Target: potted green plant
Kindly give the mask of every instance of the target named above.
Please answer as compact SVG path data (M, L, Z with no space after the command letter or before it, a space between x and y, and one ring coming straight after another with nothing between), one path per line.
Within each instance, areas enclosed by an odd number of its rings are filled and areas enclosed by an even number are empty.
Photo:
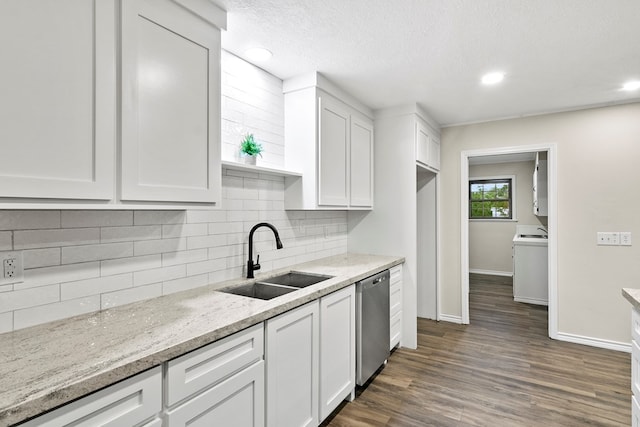
M261 153L263 149L261 144L255 141L253 134L247 134L244 138L241 143L240 149L241 157L243 157L246 164L256 165L256 158L259 154L262 157Z

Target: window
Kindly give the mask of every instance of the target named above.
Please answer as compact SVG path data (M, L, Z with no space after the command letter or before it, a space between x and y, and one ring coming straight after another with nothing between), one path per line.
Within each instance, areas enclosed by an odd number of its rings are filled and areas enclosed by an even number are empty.
M490 179L470 179L469 184L469 219L501 219L510 220L514 218L513 189L513 184L514 178L494 178Z

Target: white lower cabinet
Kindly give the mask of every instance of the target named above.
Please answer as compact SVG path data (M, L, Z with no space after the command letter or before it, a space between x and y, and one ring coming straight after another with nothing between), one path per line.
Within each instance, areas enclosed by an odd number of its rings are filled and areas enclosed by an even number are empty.
M638 398L640 398L640 319L640 311L633 307L631 316L632 324L631 357L631 378L632 400L632 414L631 427L640 427L640 406L638 403Z
M320 342L319 346L320 352L320 422L332 413L344 399L350 396L355 387L355 284L320 299Z
M136 426L149 421L145 426L156 426L159 421L158 417L162 409L162 369L158 366L94 393L55 410L33 419L20 425L24 427L54 427L71 425L76 426L103 426L107 427Z
M260 323L223 339L167 362L166 387L166 426L221 426L260 427L264 425L264 327Z
M399 345L400 344L402 329L402 278L402 265L391 267L390 272L390 305L390 350Z
M205 427L218 426L257 427L264 426L264 363L262 360L190 399L185 403L172 410L167 411L166 418L166 425L171 427L184 426L201 426Z
M314 301L266 321L265 359L266 363L266 418L268 427L317 426L318 422L319 334L319 301Z

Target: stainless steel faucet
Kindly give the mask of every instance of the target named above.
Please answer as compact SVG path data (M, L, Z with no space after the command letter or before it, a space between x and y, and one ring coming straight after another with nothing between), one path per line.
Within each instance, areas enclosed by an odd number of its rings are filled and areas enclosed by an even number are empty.
M257 229L261 227L265 227L270 228L273 232L275 237L277 250L284 248L280 239L279 234L276 228L271 224L264 222L261 223L259 223L252 227L249 234L249 258L247 264L247 278L254 278L254 271L260 269L261 267L259 263L259 256L258 254L256 262L254 265L253 258L253 237L254 233Z
M548 231L544 228L542 227L538 227L537 230L541 230L542 231L548 235Z

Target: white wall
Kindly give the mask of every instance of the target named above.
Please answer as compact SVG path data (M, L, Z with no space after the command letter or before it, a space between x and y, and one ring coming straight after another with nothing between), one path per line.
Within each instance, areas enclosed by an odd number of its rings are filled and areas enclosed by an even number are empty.
M504 163L469 166L469 178L480 178L512 175L516 177L516 184L514 188L516 213L515 221L499 220L469 220L469 268L473 272L512 274L512 242L516 229L516 225L533 225L546 226L546 220L541 220L532 213L532 201L533 197L532 184L532 176L535 165L534 161L524 162Z
M284 211L284 178L273 176L222 170L223 199L219 211L0 211L0 250L24 250L25 281L19 284L0 286L0 333L58 319L141 300L242 276L246 260L248 231L256 222L269 221L280 231L284 249L276 251L272 233L268 230L257 232L255 250L261 254L262 272L345 252L347 248L347 212ZM282 82L261 70L223 52L223 121L228 132L231 123L241 123L265 143L264 162L277 166L283 164ZM237 138L227 132L223 138L228 155ZM244 86L246 75L251 75L255 78ZM256 82L266 82L268 90Z
M631 231L635 237L640 236L640 200L637 196L640 179L640 103L447 128L442 133L441 201L443 214L441 222L442 240L442 313L461 316L460 288L460 153L465 150L549 143L556 143L558 150L558 240L558 327L560 333L622 343L630 342L630 306L621 296L621 287L638 287L640 282L640 243L627 247L596 246L596 231Z

